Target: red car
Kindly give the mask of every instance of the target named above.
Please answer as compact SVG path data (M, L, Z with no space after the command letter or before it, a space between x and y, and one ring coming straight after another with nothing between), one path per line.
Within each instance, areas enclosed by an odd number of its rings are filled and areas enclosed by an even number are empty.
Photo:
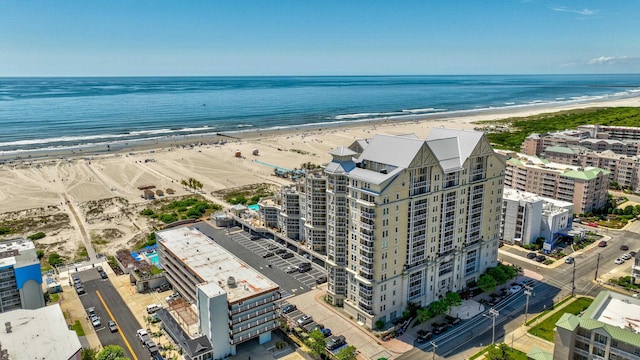
M605 241L601 241L598 243L598 247L605 247L607 246L607 242Z

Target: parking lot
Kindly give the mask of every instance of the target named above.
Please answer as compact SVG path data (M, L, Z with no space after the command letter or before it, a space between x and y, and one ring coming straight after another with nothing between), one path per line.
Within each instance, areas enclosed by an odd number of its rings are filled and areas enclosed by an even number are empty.
M217 229L205 222L201 222L192 226L211 238L244 262L256 269L280 286L283 298L308 291L317 285L316 281L319 277L326 276L326 271L318 265L303 256L297 254L295 249L288 249L285 244L280 244L273 240L259 237L248 233L237 227L225 229ZM293 271L303 263L312 263L311 269L305 272ZM289 258L284 259L281 255L285 253L291 254ZM267 253L274 253L268 257L262 257Z

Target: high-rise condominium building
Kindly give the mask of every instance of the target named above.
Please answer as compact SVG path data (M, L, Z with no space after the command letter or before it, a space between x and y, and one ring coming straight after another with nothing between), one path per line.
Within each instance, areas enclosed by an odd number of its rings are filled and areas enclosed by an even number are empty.
M317 252L326 253L328 280L327 300L333 304L343 306L351 316L366 327L372 328L377 320L389 321L400 317L410 302L426 305L452 291L461 290L488 268L496 265L501 214L503 181L505 165L503 157L495 153L482 132L441 129L433 129L426 140L410 135L399 136L377 135L370 139L356 141L351 146L334 149L331 153L333 159L322 171L307 175L298 188L300 205L293 200L293 187L284 189L281 199L282 228L293 234L298 227L295 222L284 224L299 212L304 235L300 240Z
M0 312L4 312L16 309L34 309L46 306L42 292L42 278L40 262L37 257L36 249L32 241L25 239L15 239L1 242L0 243Z

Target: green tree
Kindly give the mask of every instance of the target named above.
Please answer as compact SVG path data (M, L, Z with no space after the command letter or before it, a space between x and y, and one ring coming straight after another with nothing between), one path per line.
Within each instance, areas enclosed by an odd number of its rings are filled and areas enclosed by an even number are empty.
M44 251L42 249L38 249L36 252L38 260L41 260L44 256Z
M447 292L447 293L444 299L443 299L445 304L447 305L447 311L450 311L452 307L458 306L462 304L462 300L460 296L457 292Z
M491 292L495 291L497 284L497 283L494 277L486 273L482 275L481 275L479 279L478 280L478 287L484 292Z
M385 321L381 319L378 319L375 323L375 328L378 330L382 330L385 326Z
M448 310L447 303L443 300L439 300L432 302L429 306L429 308L430 312L433 317L445 314Z
M356 360L356 348L353 346L349 345L349 346L344 347L336 354L336 358L339 360Z
M502 268L498 266L494 267L487 270L487 274L488 274L493 277L498 285L502 285L506 283L509 279L509 278Z
M96 349L90 348L83 348L81 352L81 360L94 360L96 359L97 351Z
M318 329L314 329L309 335L305 342L311 350L313 354L318 355L323 354L326 346L326 341L323 333Z
M124 357L124 349L117 345L108 345L103 348L103 350L98 353L95 360L124 360L129 358Z
M417 319L418 323L422 324L422 325L423 330L425 326L427 321L432 318L431 317L431 313L429 309L427 308L422 308L417 311Z

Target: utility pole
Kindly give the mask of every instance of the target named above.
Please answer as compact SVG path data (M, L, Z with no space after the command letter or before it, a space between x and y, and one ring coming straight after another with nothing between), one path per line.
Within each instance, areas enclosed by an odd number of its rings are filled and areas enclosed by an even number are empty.
M601 255L599 252L597 255L597 259L595 273L594 281L597 281L598 275L599 262Z
M430 342L433 347L433 360L435 360L436 354L436 350L438 347L434 341L432 341Z
M495 344L495 319L499 316L499 312L493 308L491 308L488 313L489 314L483 314L484 317L491 318L492 320L492 345Z
M575 260L574 258L573 265L572 282L571 297L574 297L575 289L575 281L576 265Z
M524 288L525 288L524 293L526 295L525 314L525 320L524 322L526 326L526 324L528 316L528 312L529 298L531 294L532 296L532 287L530 286L525 285Z

